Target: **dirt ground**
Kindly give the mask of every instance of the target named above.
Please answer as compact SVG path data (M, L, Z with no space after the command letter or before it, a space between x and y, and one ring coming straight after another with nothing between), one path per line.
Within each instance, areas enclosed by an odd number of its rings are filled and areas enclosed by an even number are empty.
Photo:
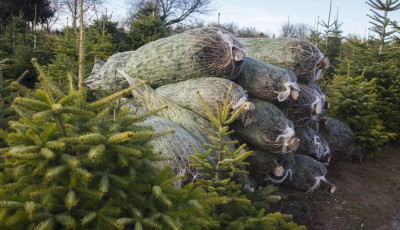
M347 229L400 230L400 147L385 147L383 155L371 159L367 159L360 163L344 162L333 162L328 167L328 171L327 180L337 185L337 190L333 195L320 192L307 196L304 192L281 187L279 191L286 198L272 207L273 211L279 211L292 214L296 223L307 226L307 229L340 230Z

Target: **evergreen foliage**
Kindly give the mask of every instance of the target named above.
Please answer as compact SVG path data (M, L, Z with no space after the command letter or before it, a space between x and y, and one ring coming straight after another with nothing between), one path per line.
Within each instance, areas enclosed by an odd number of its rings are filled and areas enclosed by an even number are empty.
M32 25L36 18L36 23L42 23L53 16L54 12L50 5L51 5L50 0L28 0L30 1L22 0L2 0L0 3L0 27L6 25L10 23L9 18L18 15L24 18L24 20L28 21L32 23ZM35 14L35 6L36 8L36 16Z
M347 76L335 76L332 81L327 90L327 96L329 97L332 107L329 113L329 115L345 122L354 132L357 143L362 146L366 153L375 153L379 152L379 147L396 136L396 134L386 130L383 120L380 119L379 114L380 107L382 106L379 101L379 95L377 85L377 79L368 80L363 74L357 77L352 77L349 69Z
M395 33L395 30L389 31L389 28L387 28L391 21L388 16L388 12L395 11L400 9L400 4L399 0L388 0L384 1L380 0L368 0L367 4L374 9L370 9L374 16L368 15L367 16L374 20L369 22L373 25L371 29L374 32L378 34L379 38L379 55L383 54L383 49L385 45L389 43L392 38L393 33ZM383 11L383 15L378 12L376 11Z
M14 131L6 136L8 147L0 150L5 161L0 164L2 169L0 177L0 229L124 229L128 227L138 229L197 229L219 225L209 217L210 204L218 204L227 199L218 197L214 194L208 194L190 184L179 190L172 185L178 178L173 176L169 167L159 172L152 162L158 158L146 143L156 136L150 127L141 127L134 124L146 118L146 116L128 115L128 110L122 110L115 119L110 115L108 105L139 85L136 85L102 99L88 103L84 94L80 94L75 88L71 76L68 91L63 91L45 74L37 63L33 62L39 74L40 87L29 97L17 97L13 103L13 109L19 114L20 120L9 123Z
M156 5L150 2L146 2L144 6L139 10L131 24L130 36L133 44L133 49L136 49L149 42L154 41L160 38L166 37L166 27L161 19L160 20L158 9Z
M380 45L376 40L361 41L353 39L343 44L343 58L338 69L338 75L346 75L348 71L351 76L363 75L366 80L376 79L376 86L375 91L377 95L376 98L377 102L375 108L376 108L375 112L383 122L386 131L397 134L393 141L399 143L400 139L399 131L400 129L400 104L397 102L400 94L400 87L399 82L400 70L398 67L400 64L400 53L398 49L398 45L394 43L386 46L381 55L375 50L378 50ZM350 68L348 68L348 64L350 64Z
M330 32L328 36L329 36L327 43L320 43L319 49L324 50L324 56L329 57L330 59L330 68L324 72L323 78L322 78L324 82L328 82L334 77L334 73L335 73L340 63L340 56L343 50L341 45L343 39L342 35L341 26L344 23L340 23L336 20L335 20L332 26L331 32Z
M115 52L121 52L130 50L134 49L131 46L128 35L128 33L126 33L122 27L118 27L118 22L115 22L111 20L111 16L103 15L100 19L94 20L92 24L90 25L88 29L89 31L94 30L99 34L111 36L110 41L113 44L114 48L112 51L114 55ZM90 37L90 33L86 36Z
M23 74L17 79L13 81L12 79L6 79L3 74L3 70L9 67L7 64L8 59L0 61L0 146L2 146L2 141L1 137L2 131L8 128L7 122L17 119L16 113L11 109L11 104L15 97L27 90L26 88L19 84L19 81L26 75L27 71Z
M243 169L250 164L244 161L247 157L251 155L252 151L245 151L246 144L239 146L235 151L231 151L228 146L237 144L237 141L225 142L224 137L233 133L233 130L229 130L229 126L239 115L244 108L244 104L231 115L230 109L234 102L230 100L230 95L233 85L232 84L223 103L217 100L217 114L213 114L212 110L199 93L209 119L218 130L215 132L202 127L199 127L205 132L209 134L210 144L204 144L208 149L204 152L200 151L195 145L196 153L191 156L191 161L193 165L199 173L196 179L195 184L209 193L215 193L227 199L226 203L213 205L212 214L220 223L220 229L304 229L291 222L287 222L291 220L291 216L279 213L266 213L268 206L268 202L273 202L280 199L275 196L270 194L277 189L271 186L264 188L260 188L254 192L246 192L249 188L249 184L246 184L246 179L249 172Z
M42 63L49 63L54 56L49 39L50 37L45 34L43 30L35 33L30 29L27 21L21 16L17 17L10 17L10 22L4 31L0 31L0 59L9 58L9 67L4 72L5 79L16 79L27 70L29 71L24 78L21 83L33 89L36 79L36 75L34 69L30 61L34 56ZM36 41L35 43L34 35L36 35Z

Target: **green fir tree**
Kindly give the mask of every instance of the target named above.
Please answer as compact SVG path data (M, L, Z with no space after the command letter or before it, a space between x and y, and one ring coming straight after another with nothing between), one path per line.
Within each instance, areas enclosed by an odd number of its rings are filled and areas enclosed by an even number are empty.
M230 101L230 92L234 84L232 84L223 103L217 100L218 114L213 114L210 108L199 93L199 95L202 100L209 119L217 129L216 133L201 126L200 128L205 132L209 134L210 143L203 145L208 148L206 152L202 152L195 146L196 150L195 154L191 155L191 161L193 165L199 173L197 178L195 184L209 193L215 193L228 199L226 203L213 205L212 214L220 223L219 229L304 229L304 227L298 226L291 221L291 215L276 213L267 213L268 206L268 202L273 202L279 200L279 197L270 194L275 191L274 187L259 188L256 192L246 192L246 180L248 173L244 168L250 164L244 161L247 157L251 155L251 151L244 151L245 143L234 151L230 150L229 146L237 144L237 141L225 142L224 137L233 133L233 130L229 130L229 125L237 119L239 115L243 112L244 106L238 109L232 115L230 109L234 102ZM265 200L260 200L261 196Z
M378 34L379 38L378 37L379 43L379 55L382 55L383 51L385 45L388 44L393 37L392 36L396 31L394 30L390 31L388 27L391 21L387 14L390 12L395 11L400 9L400 4L399 0L388 0L384 1L380 0L369 0L366 3L373 9L370 9L373 15L366 15L374 21L369 22L374 26L370 29L374 32ZM376 11L383 11L383 15L378 12Z
M335 76L331 83L328 87L326 91L332 106L329 111L329 115L345 122L353 131L357 142L364 150L369 155L379 153L380 148L379 147L386 143L396 136L395 133L387 131L384 124L384 121L379 118L379 111L382 106L379 101L378 94L377 79L367 80L363 74L357 77L352 77L349 69L347 76Z
M0 165L0 229L163 229L200 229L219 225L209 215L211 204L218 204L227 199L208 194L190 184L181 189L175 188L172 184L179 178L173 175L168 167L160 171L152 163L159 158L146 143L151 139L164 133L154 134L151 127L134 125L156 111L152 111L142 115L129 115L127 110L121 110L115 118L110 111L109 104L138 86L136 85L97 101L87 102L82 84L77 91L74 80L69 76L69 88L67 92L63 91L48 77L34 60L33 62L39 74L40 87L31 96L17 97L13 103L13 108L20 116L20 120L9 123L13 131L6 136L7 147L0 150L4 160Z
M149 42L154 41L160 38L166 37L166 28L162 20L160 19L157 6L151 2L147 2L144 6L135 16L134 20L132 21L130 33L129 32L134 47L132 48L136 49Z

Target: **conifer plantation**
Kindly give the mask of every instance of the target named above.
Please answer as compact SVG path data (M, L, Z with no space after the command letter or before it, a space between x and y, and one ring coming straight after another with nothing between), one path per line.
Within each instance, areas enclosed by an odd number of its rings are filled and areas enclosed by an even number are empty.
M114 21L113 15L99 9L105 8L103 0L45 1L7 1L0 2L0 229L26 229L39 230L62 229L197 229L241 229L302 230L311 209L293 199L290 191L299 191L309 200L322 196L335 198L343 195L337 179L337 165L344 162L358 166L360 162L384 155L386 147L400 145L400 26L391 16L400 12L400 0L368 0L370 26L368 35L344 35L338 15L332 16L332 1L328 17L317 21L315 27L286 23L279 35L258 32L255 28L240 28L233 23L201 23L198 16L210 12L213 0L165 1L131 1L129 17L124 23ZM61 29L59 18L63 13L69 16Z

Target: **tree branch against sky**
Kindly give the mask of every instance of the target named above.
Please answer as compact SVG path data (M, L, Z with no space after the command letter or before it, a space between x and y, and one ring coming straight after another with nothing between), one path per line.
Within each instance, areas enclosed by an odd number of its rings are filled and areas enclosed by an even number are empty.
M387 44L392 37L390 36L396 31L387 31L387 27L391 21L388 16L388 12L395 11L400 9L400 4L399 0L386 0L385 2L381 0L368 0L367 4L371 7L370 11L373 12L373 15L366 15L373 20L369 22L373 25L372 26L371 30L379 35L380 44L379 55L383 54L383 48L385 44ZM377 12L378 11L383 11L383 15Z
M193 17L201 15L205 15L209 13L213 10L212 0L130 0L129 4L131 5L131 15L136 14L139 9L143 7L146 2L151 2L157 5L160 14L160 18L164 23L166 25L172 25L178 23L184 22Z
M62 3L69 13L72 19L72 27L75 31L77 27L77 23L79 16L80 12L79 7L79 0L61 0L61 4ZM82 6L83 13L85 13L91 10L95 10L99 7L97 6L104 4L105 0L87 0L83 1L83 8Z

